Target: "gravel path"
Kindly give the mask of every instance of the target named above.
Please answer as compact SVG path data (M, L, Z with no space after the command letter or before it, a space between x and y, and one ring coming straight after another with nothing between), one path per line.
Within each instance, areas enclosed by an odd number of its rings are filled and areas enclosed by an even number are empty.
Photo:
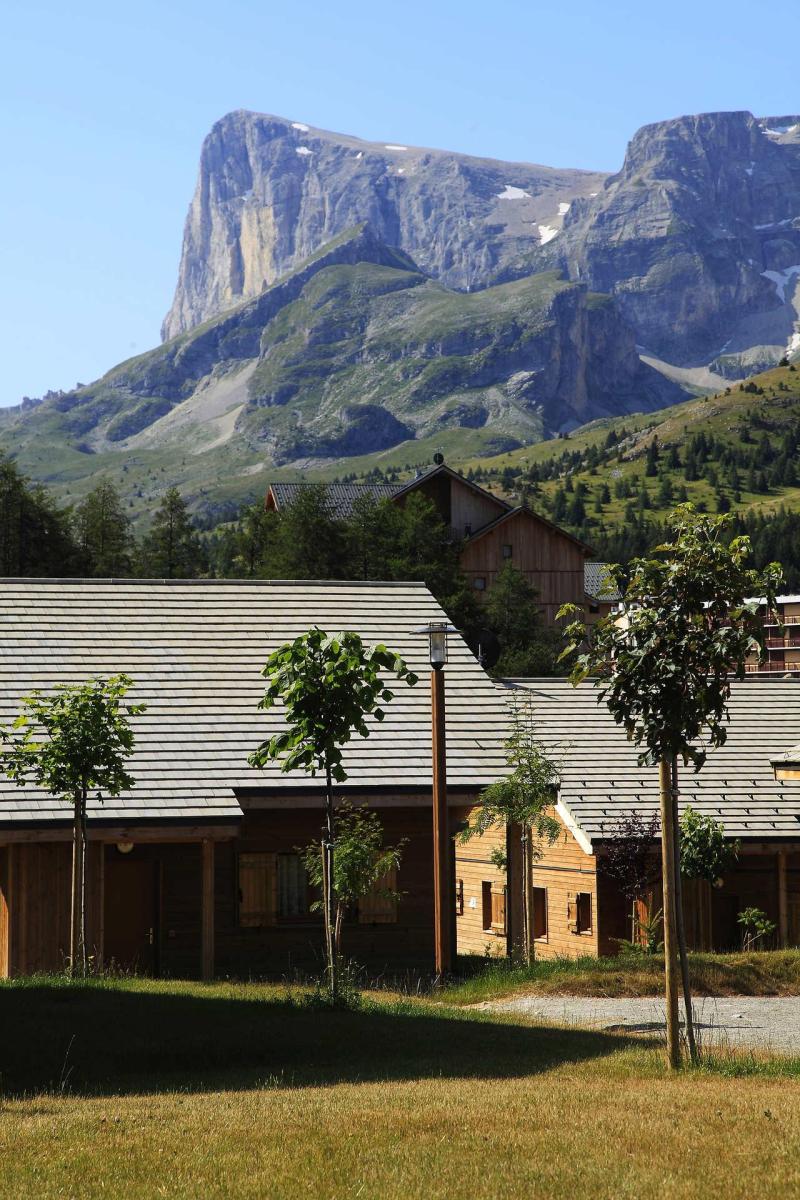
M702 1045L714 1044L766 1048L779 1053L800 1054L800 997L726 997L722 998L699 998L694 1002L698 1042ZM664 1036L664 1002L653 998L622 998L616 999L555 996L528 996L487 1003L481 1007L504 1013L516 1013L529 1017L571 1025L617 1032L634 1032L652 1036Z

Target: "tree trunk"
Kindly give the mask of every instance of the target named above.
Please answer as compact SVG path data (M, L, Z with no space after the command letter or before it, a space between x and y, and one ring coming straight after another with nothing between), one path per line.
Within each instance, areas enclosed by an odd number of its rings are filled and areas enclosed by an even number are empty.
M698 1059L694 1028L694 1023L682 896L682 885L680 865L680 839L678 773L677 757L673 756L671 767L672 814L674 830L675 881L675 903L677 936L679 948L685 1013L685 1029L690 1056L692 1063L696 1063Z
M671 760L664 759L659 763L660 787L660 810L662 838L662 881L665 970L665 991L667 1058L670 1069L679 1069L681 1062L679 1031L677 939L676 930L675 875L674 828L672 804L672 781Z
M334 947L336 960L339 960L341 953L341 944L344 913L344 905L337 900L336 909L334 941Z
M533 960L530 915L530 838L531 834L530 827L523 825L521 837L522 847L522 872L523 878L522 882L523 916L523 955L526 966L530 966Z
M71 910L69 958L71 974L85 977L87 973L86 882L86 818L87 788L83 787L74 797Z
M335 1002L338 997L338 986L336 952L334 932L334 866L335 824L331 770L330 765L326 762L326 831L323 846L323 882L324 890L323 905L324 909L328 981L331 1000Z

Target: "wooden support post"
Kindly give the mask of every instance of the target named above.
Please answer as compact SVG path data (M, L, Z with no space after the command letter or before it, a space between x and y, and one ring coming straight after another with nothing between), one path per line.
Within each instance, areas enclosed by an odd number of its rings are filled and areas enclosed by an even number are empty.
M446 788L446 738L444 676L441 669L431 672L432 702L433 807L434 922L435 973L440 979L452 970L451 920L451 909L454 902L451 894L449 828Z
M506 900L506 951L509 958L520 962L524 956L525 943L524 924L526 907L524 900L525 882L520 825L510 822L506 828L507 891Z
M789 937L788 923L787 855L785 850L780 850L777 855L778 921L779 948L787 948Z
M214 910L215 888L214 884L215 866L215 842L205 838L202 842L202 891L201 914L201 963L203 980L208 981L214 978Z
M660 810L662 841L662 877L665 972L665 997L667 1052L668 1064L671 1069L677 1069L680 1065L678 992L679 984L677 950L675 871L675 848L672 794L672 765L669 759L660 761Z

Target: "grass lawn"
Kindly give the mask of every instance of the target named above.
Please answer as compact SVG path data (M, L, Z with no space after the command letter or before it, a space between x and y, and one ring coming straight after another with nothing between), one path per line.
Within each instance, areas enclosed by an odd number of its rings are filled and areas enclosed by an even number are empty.
M617 1036L543 1027L395 997L368 997L360 1011L332 1012L304 1005L302 993L269 986L105 981L84 985L43 979L0 984L0 1197L245 1197L484 1198L525 1197L735 1198L795 1196L800 1188L800 1064L743 1059L668 1078L658 1047Z
M515 994L609 997L646 997L663 995L664 986L664 956L637 956L538 960L530 968L514 966L503 959L487 963L484 959L462 960L464 980L449 987L441 996L449 1004L465 1005ZM800 950L718 954L690 953L690 970L693 993L699 996L760 995L800 996Z

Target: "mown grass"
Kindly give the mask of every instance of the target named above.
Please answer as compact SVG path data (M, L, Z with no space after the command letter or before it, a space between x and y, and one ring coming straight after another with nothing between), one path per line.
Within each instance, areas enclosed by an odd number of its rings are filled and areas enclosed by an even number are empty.
M430 1002L369 995L358 1012L314 1008L307 991L273 986L105 980L84 984L43 978L0 985L0 1197L137 1197L323 1198L516 1197L742 1198L794 1196L800 1183L800 1063L727 1057L675 1078L667 1076L660 1047L631 1038L543 1026L463 1011Z
M529 967L513 965L506 960L462 960L462 978L440 993L442 1001L448 1004L463 1005L477 1003L516 993L602 997L646 997L662 995L664 986L664 957L635 954L615 958L539 959ZM690 954L690 973L693 991L697 996L762 995L800 996L800 950L721 954Z

